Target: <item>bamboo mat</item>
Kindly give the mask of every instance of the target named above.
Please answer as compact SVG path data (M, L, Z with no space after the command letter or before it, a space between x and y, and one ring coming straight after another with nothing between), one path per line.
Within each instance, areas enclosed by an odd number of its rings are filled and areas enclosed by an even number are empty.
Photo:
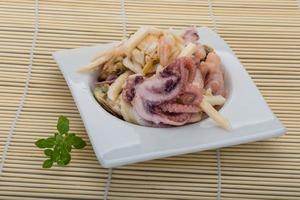
M219 191L222 199L300 199L300 21L300 6L298 0L190 0L186 1L174 0L159 1L109 0L40 0L37 7L35 0L0 0L0 156L2 172L0 178L0 199L103 199L108 172L98 164L90 144L85 150L73 152L73 159L69 167L62 168L56 167L49 170L42 169L43 154L34 145L35 139L47 136L54 131L57 117L62 114L69 117L71 122L71 130L88 140L82 121L63 77L51 55L55 50L73 48L118 40L141 25L150 24L159 27L170 27L181 28L192 25L207 26L216 30L231 47L248 71L272 109L288 129L288 134L278 138L221 149L220 156L222 176L218 177L216 150L214 150L146 162L113 169L108 198L114 200L145 199L195 199L217 199Z

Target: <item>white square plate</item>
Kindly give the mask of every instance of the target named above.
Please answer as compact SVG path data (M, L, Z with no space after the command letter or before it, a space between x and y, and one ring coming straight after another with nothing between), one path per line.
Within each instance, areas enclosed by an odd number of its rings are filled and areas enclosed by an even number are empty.
M68 84L78 108L96 154L103 167L113 167L136 162L176 155L246 143L281 135L285 133L285 129L279 120L275 117L246 71L225 42L214 32L208 28L205 27L198 29L201 43L206 44L214 48L221 59L226 72L225 80L229 93L228 98L226 103L220 111L230 121L232 128L230 132L217 127L211 119L206 119L201 122L180 127L172 128L153 128L140 126L128 123L113 116L104 110L98 103L93 96L90 85L93 79L91 75L83 75L76 72L80 67L88 64L96 52L100 51L109 47L114 44L101 44L96 46L60 51L54 53L54 57L60 68Z

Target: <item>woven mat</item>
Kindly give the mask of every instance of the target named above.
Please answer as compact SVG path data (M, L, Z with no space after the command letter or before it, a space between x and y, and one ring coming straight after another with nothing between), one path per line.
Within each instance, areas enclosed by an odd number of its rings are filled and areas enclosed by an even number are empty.
M152 1L116 0L42 0L38 2L33 0L0 0L0 148L1 172L0 183L0 199L103 199L108 172L99 165L90 144L85 150L73 152L73 160L69 167L62 168L56 167L49 170L42 169L43 154L34 145L35 139L47 136L54 131L57 117L62 114L70 118L72 131L88 140L82 121L63 77L51 55L56 50L90 45L118 40L141 25L150 24L159 27L170 27L181 28L192 25L210 27L216 30L232 48L248 71L272 109L288 129L288 134L279 138L221 149L220 157L222 175L218 177L216 150L208 151L146 162L113 169L108 195L108 199L126 200L131 199L265 199L300 199L300 44L300 8L297 0L194 0L184 1L180 0Z

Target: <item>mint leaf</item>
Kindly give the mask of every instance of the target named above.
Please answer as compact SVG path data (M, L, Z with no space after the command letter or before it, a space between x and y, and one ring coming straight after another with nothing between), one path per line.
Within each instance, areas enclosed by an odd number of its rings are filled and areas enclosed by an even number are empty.
M65 165L63 160L58 160L57 163L59 166L64 167Z
M68 165L70 163L71 159L71 155L69 153L65 155L64 156L62 159L63 164L64 162L64 165Z
M71 152L72 148L72 145L68 143L66 143L65 142L64 147L68 152Z
M52 157L54 161L57 161L59 159L60 153L60 146L55 146L55 148L54 148Z
M57 123L57 129L59 132L59 133L63 135L63 134L67 134L69 130L69 120L64 116L60 116Z
M70 162L71 158L71 156L69 152L64 148L63 148L61 152L60 158L64 165L66 165Z
M47 145L46 142L47 144L46 139L40 139L36 141L35 144L38 148L46 148Z
M39 140L35 142L35 145L40 148L51 148L53 147L55 143L55 139L52 137L50 137L46 139L39 139Z
M81 138L77 136L74 136L72 146L73 144L74 148L79 149L81 149L85 147L86 145L85 141Z
M53 150L49 149L45 149L44 152L44 154L48 157L52 157L53 153Z
M55 140L57 144L61 144L62 140L63 142L64 137L62 135L58 134L57 134L55 138Z
M71 145L73 144L73 142L75 135L74 133L72 133L68 134L68 135L65 139L65 143Z
M43 168L51 168L53 164L53 161L50 159L46 159L48 160L45 160L43 164Z
M46 148L52 148L55 144L55 138L53 137L48 137L45 141Z

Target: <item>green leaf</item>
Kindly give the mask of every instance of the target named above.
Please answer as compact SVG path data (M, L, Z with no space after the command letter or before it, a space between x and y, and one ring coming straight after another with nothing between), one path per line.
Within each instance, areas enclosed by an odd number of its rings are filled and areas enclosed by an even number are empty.
M62 160L65 165L68 165L70 163L71 159L71 155L69 154L67 154Z
M40 139L36 141L35 144L38 148L46 148L47 144L46 139Z
M45 142L46 146L46 148L52 148L55 144L55 138L53 137L49 137L45 140L46 144Z
M64 116L60 116L57 123L57 130L58 130L60 134L64 134L68 133L69 129L69 120Z
M68 152L64 147L61 152L60 159L63 163L65 165L66 165L70 162L71 158L71 156L69 152Z
M44 154L48 157L52 157L53 153L53 150L49 149L45 149L44 152Z
M55 138L57 144L59 144L63 141L64 137L62 136L63 135L57 134Z
M79 149L81 149L85 147L86 145L85 141L81 138L77 136L75 136L73 140L73 144L74 148Z
M65 149L69 152L71 152L72 148L72 145L67 143L65 144L64 145Z
M35 142L35 145L40 148L51 148L53 147L55 143L55 139L52 137L50 137L46 139L39 139L39 140Z
M73 144L73 142L75 135L74 133L72 133L68 134L68 135L65 139L65 143L71 145Z
M51 168L53 164L53 160L49 159L45 160L43 164L43 168Z
M60 153L60 146L56 145L54 148L53 154L52 157L54 161L57 161L59 159Z
M57 163L59 166L64 167L65 166L64 161L60 160L58 160Z

